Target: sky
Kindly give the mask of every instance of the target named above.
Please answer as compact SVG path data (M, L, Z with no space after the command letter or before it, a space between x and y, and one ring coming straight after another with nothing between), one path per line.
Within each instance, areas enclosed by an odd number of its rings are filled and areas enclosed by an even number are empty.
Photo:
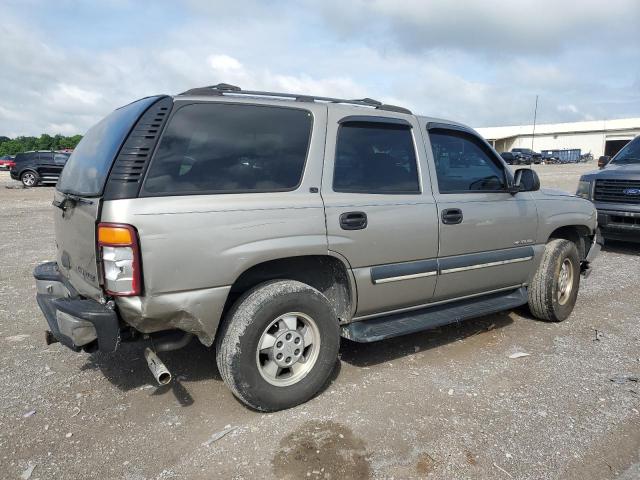
M460 121L475 127L528 124L533 120L535 96L539 94L538 123L640 117L640 0L470 0L462 1L438 0L235 0L231 3L214 0L165 1L125 0L77 1L67 0L0 0L0 135L81 134L115 108L144 96L162 93L173 94L195 87L226 82L248 89L291 92L347 98L369 97L409 108L416 113Z

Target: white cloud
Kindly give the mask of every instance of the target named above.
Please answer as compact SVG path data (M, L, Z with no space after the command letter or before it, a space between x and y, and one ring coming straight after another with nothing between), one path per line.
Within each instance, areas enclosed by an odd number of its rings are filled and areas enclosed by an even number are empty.
M210 55L207 60L211 68L217 72L222 73L228 73L241 71L243 68L242 64L236 59L230 56L222 54L217 54L215 55Z
M411 108L417 113L454 119L477 126L530 123L536 94L540 95L539 121L548 122L635 115L640 111L640 37L634 29L640 24L640 4L637 0L585 1L579 5L549 0L448 2L443 0L423 1L362 0L289 3L277 0L267 5L256 0L240 0L235 9L221 8L218 1L190 0L186 6L196 10L174 25L158 25L162 35L138 38L124 47L107 45L99 49L67 44L36 26L26 11L3 13L3 31L0 37L0 134L81 133L114 108L140 97L158 93L177 93L193 87L226 82L248 89L282 91L348 98L370 97ZM72 20L64 28L74 29Z
M575 105L571 104L568 104L564 105L558 105L557 109L561 112L565 112L578 113L579 111L577 107Z
M102 96L100 93L87 90L74 85L63 83L58 83L50 94L49 100L52 104L67 105L75 103L79 103L85 105L92 106L96 105Z

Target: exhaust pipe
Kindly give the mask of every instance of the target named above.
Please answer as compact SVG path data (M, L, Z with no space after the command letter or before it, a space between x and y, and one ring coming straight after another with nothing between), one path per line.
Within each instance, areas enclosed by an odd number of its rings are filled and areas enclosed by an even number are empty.
M148 347L144 351L145 358L148 364L149 369L159 385L166 385L170 382L172 378L171 374L167 368L164 364L154 352Z

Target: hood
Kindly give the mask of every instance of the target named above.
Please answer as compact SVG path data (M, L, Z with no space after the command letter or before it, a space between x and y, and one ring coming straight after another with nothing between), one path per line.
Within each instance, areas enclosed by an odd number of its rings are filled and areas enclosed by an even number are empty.
M541 193L546 196L572 197L575 197L575 194L573 193L568 192L564 190L551 188L540 188L540 193Z
M582 175L582 180L589 180L611 178L623 178L629 180L640 180L640 164L617 164L613 163L608 165L603 170L598 170L590 171Z

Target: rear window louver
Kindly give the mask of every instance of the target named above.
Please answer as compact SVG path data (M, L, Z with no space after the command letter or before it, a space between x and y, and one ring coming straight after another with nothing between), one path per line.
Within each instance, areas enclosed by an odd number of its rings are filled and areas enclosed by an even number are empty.
M124 143L118 154L111 169L104 193L104 200L111 200L137 197L143 178L156 145L173 105L173 99L169 97L163 97L154 104L141 116Z

